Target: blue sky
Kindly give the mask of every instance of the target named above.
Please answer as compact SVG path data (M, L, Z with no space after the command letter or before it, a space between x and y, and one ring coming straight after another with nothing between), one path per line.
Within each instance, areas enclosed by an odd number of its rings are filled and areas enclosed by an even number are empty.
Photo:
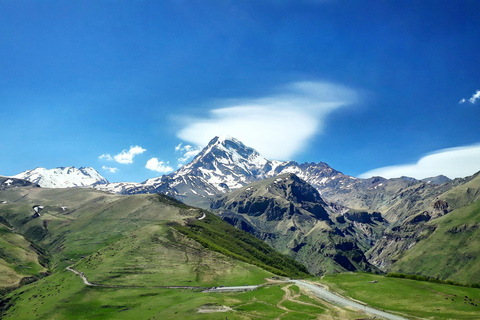
M480 98L476 91L480 89L480 1L465 1L280 1L266 0L244 1L14 1L0 0L0 107L2 128L0 132L0 175L13 175L34 167L91 166L111 181L142 181L176 169L216 135L229 134L252 146L268 158L304 162L325 162L348 175L416 176L444 174L452 178L480 171Z

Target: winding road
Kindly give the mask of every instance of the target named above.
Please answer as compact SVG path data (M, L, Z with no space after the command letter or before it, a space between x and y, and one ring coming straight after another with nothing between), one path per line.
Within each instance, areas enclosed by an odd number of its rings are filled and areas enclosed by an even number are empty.
M392 314L376 309L367 306L344 298L333 293L321 287L299 280L291 280L296 284L312 291L314 294L322 299L340 306L348 307L352 307L363 311L386 319L393 320L406 320L408 319Z
M408 320L408 319L373 308L367 306L351 300L341 297L319 286L300 280L291 280L292 283L310 290L317 296L322 299L337 305L344 307L352 307L382 318L390 320ZM152 286L159 288L193 289L203 289L203 292L224 292L247 291L258 289L257 288L262 285L257 285L253 286L223 287L215 287L211 288L176 286ZM96 284L89 281L83 273L78 271L68 266L66 269L80 276L86 286L92 286L116 288L131 287L138 287L136 286L120 286Z

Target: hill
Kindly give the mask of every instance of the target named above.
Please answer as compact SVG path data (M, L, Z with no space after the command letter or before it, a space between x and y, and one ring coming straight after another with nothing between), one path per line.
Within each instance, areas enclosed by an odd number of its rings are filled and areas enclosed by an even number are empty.
M202 210L185 205L172 198L162 195L146 194L126 196L109 194L91 189L49 189L26 187L3 190L0 194L8 202L0 207L0 216L3 222L11 226L11 235L27 244L31 243L49 257L48 263L35 269L37 273L48 270L53 274L5 295L0 306L4 314L18 319L29 318L29 303L34 295L47 304L35 309L37 315L47 318L55 317L68 318L78 307L78 294L84 294L92 290L76 280L74 274L64 268L69 266L84 273L92 282L127 290L142 288L147 292L162 286L204 286L259 284L275 274L264 269L272 270L284 275L306 275L304 268L290 259L276 252L261 241L246 233L235 229L227 223ZM194 231L191 238L188 231L196 222L200 226L214 225L214 229L222 231L215 236L203 232L201 239L195 240ZM94 295L101 300L108 300L116 296L115 292L99 288ZM15 271L24 261L18 259L17 264L6 266ZM248 253L237 248L253 248ZM235 241L233 249L227 245ZM19 277L8 276L13 281ZM99 308L107 313L110 310Z

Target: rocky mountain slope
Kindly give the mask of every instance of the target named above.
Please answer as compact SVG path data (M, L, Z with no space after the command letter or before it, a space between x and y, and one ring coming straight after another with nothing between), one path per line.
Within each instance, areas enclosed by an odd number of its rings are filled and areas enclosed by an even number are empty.
M409 273L418 273L443 279L451 279L465 283L480 282L480 270L476 266L480 257L480 252L477 239L479 235L477 231L480 220L479 202L480 198L480 172L472 176L462 179L456 179L456 186L433 199L425 210L412 215L403 220L400 224L386 231L367 254L369 261L384 271L393 271Z
M40 187L49 188L60 188L83 187L88 187L100 184L107 184L108 180L103 177L94 169L90 167L86 167L76 168L72 166L68 167L61 167L52 169L38 168L25 171L14 176L11 178L23 179L39 185Z
M26 186L30 186L39 187L39 185L26 180L16 178L0 176L0 190L11 188Z
M249 232L268 243L277 250L291 256L308 267L309 271L314 274L322 274L327 272L352 271L374 271L377 269L369 264L364 255L362 250L365 246L369 248L367 238L376 239L388 223L378 214L371 215L367 213L351 212L347 208L325 202L320 195L317 190L293 174L290 173L255 182L230 193L212 203L211 208L227 221L238 228ZM366 237L362 239L355 236L360 233Z

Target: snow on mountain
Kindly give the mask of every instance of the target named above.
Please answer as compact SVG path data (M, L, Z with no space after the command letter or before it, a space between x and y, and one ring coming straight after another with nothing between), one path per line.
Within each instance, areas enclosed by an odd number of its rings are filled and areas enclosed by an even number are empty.
M434 184L406 178L389 179L374 177L367 179L360 179L346 175L323 162L299 164L293 161L272 161L265 158L252 148L246 146L240 141L234 138L225 136L212 139L206 147L189 163L171 174L151 179L139 184L129 183L111 184L96 186L97 189L124 194L149 193L162 193L176 198L189 204L206 208L218 197L256 181L274 177L287 173L292 173L317 189L323 198L330 203L363 210L374 210L385 212L391 208L397 208L393 205L400 200L408 201L408 197L402 196L402 192L417 188L425 188L429 186L428 190L435 186ZM391 218L395 220L398 215L392 213Z
M151 179L139 184L127 183L121 183L102 185L94 187L100 190L116 193L130 194L141 193L163 193L178 198L191 204L202 205L201 198L208 202L210 197L224 194L244 186L252 182L276 176L285 173L294 173L302 179L318 188L336 184L350 185L344 181L353 182L355 178L344 175L340 172L333 169L324 163L309 163L301 164L291 161L286 162L266 159L254 149L246 146L240 141L232 137L222 136L213 138L203 150L190 162L171 174Z
M98 190L112 193L121 194L127 193L127 190L133 189L139 187L143 185L142 183L128 182L114 182L116 183L97 184L93 186L94 188Z
M76 168L72 166L70 167L60 167L52 169L40 168L25 171L12 177L14 178L23 179L39 185L46 188L59 188L82 187L87 187L100 184L108 184L108 181L103 177L94 169L90 167L86 167Z
M210 184L214 186L220 191L239 188L246 184L265 177L265 167L270 161L261 156L254 148L247 147L240 141L231 137L223 136L212 139L206 147L188 164L184 166L173 174L173 178L188 175L201 176Z

